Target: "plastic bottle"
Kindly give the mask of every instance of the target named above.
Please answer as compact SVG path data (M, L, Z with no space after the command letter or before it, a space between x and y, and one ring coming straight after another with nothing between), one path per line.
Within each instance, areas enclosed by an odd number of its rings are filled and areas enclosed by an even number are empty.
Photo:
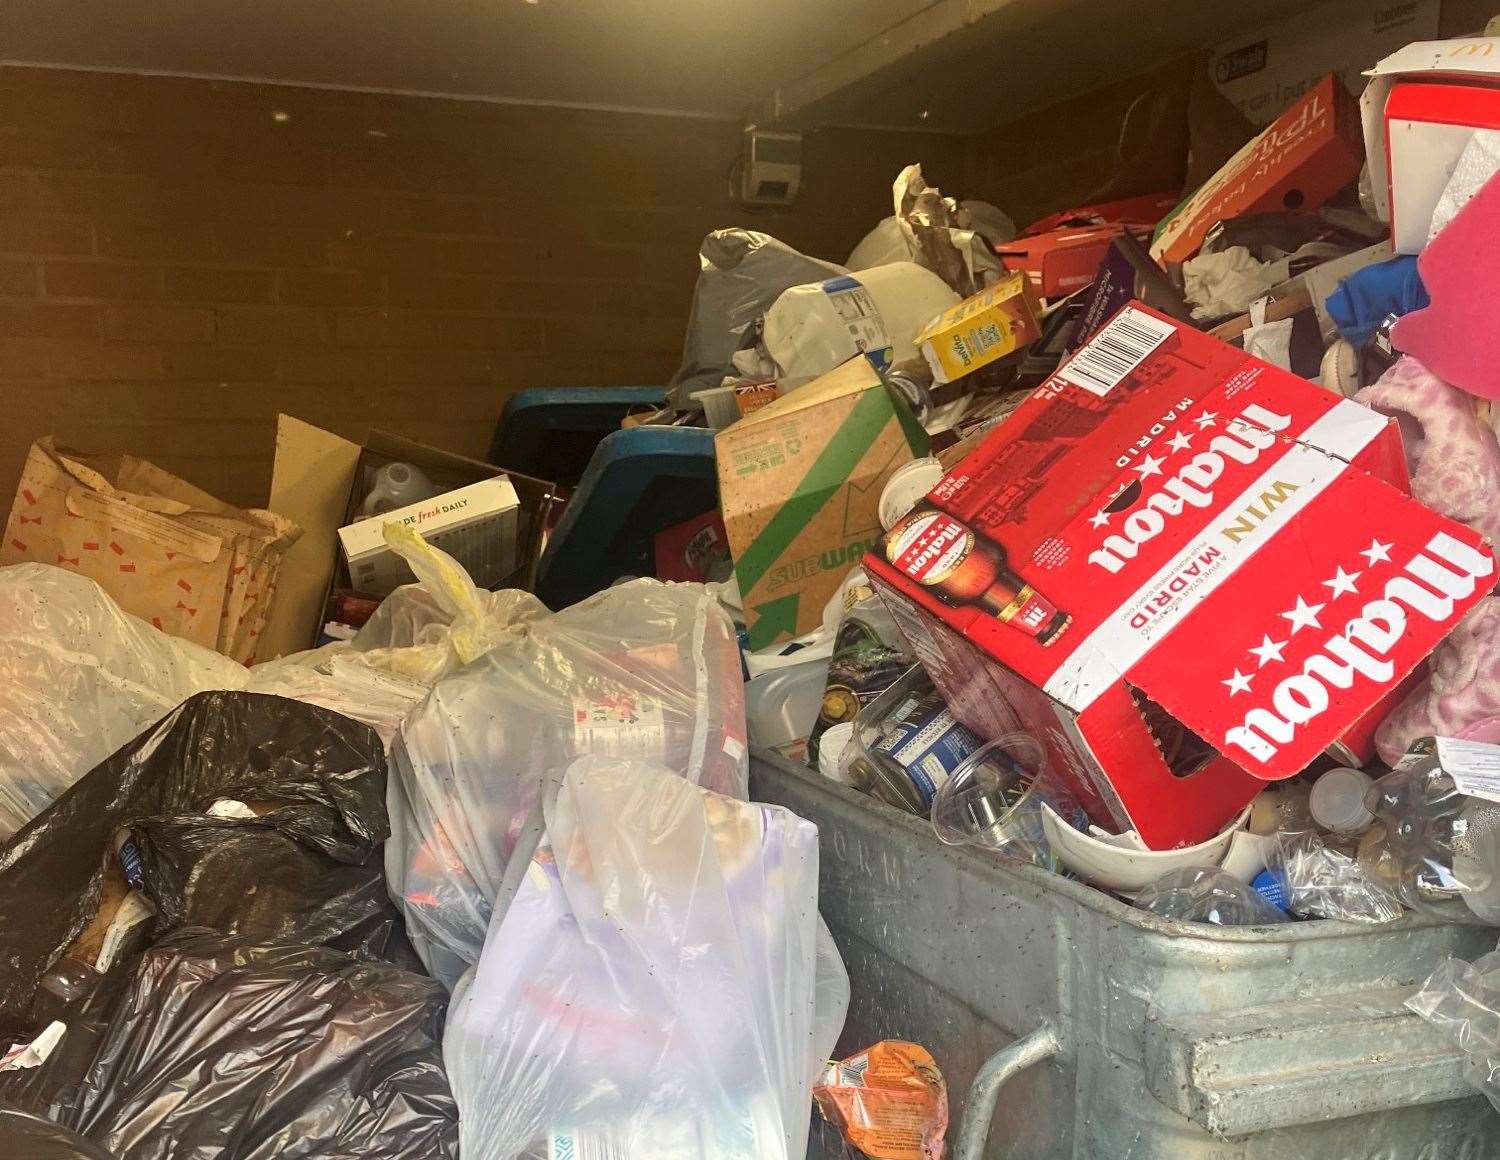
M1360 861L1368 874L1389 883L1405 905L1450 919L1463 918L1500 926L1500 804L1462 794L1439 761L1431 738L1419 741L1391 773L1375 782L1367 803L1386 831L1382 840L1361 844ZM1454 902L1462 902L1464 909L1455 909Z
M1366 805L1366 798L1374 780L1358 769L1341 767L1332 769L1321 775L1313 785L1308 796L1308 807L1313 819L1320 827L1336 833L1354 835L1362 833L1374 823L1376 817Z
M431 481L420 468L406 462L392 462L376 470L371 489L361 508L361 518L368 518L431 498L441 493L442 489Z
M1170 871L1136 896L1135 905L1164 918L1226 926L1266 925L1287 922L1288 918L1273 903L1250 887L1215 867L1188 867Z

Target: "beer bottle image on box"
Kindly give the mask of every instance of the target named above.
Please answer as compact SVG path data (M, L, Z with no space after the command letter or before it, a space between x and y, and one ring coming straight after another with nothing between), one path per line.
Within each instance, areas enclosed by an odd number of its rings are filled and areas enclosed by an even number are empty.
M1004 545L979 535L944 512L920 506L891 528L884 539L885 558L901 573L930 590L940 601L955 606L975 605L1046 646L1055 641L1069 625L1072 617L1058 608L1030 584L1009 569Z

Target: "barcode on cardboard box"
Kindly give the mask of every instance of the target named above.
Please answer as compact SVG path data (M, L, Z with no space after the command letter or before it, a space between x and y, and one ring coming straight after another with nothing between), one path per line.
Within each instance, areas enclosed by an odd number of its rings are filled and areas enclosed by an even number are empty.
M1174 325L1128 305L1064 365L1057 372L1058 377L1101 397L1118 385L1176 331Z

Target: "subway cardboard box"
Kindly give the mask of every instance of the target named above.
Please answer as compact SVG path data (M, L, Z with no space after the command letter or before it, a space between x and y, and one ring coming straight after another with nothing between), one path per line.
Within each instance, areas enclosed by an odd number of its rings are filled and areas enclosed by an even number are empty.
M1097 823L1137 831L1153 849L1196 843L1213 835L1268 782L1292 776L1341 738L1368 734L1368 716L1494 584L1494 559L1481 536L1410 499L1399 433L1387 419L1134 302L1124 308L964 460L867 556L866 567L916 652L960 718L987 737L1020 728L1033 733Z
M752 649L806 633L822 622L823 608L864 553L882 534L877 508L882 489L893 471L928 451L929 439L909 409L896 398L866 358L859 355L716 433L715 446L720 502Z
M546 523L554 499L555 485L378 430L371 430L359 444L290 416L279 415L269 509L298 521L305 533L284 558L276 605L265 633L263 655L269 658L305 649L315 643L324 620L328 598L333 589L356 587L340 543L340 530L355 523L375 469L390 462L409 462L419 467L435 482L455 491L484 483L503 498L514 494L514 548L507 574L484 576L488 587L533 588ZM406 508L374 522L401 517ZM442 504L440 497L416 508ZM504 480L497 490L491 481Z
M1159 225L1149 253L1164 265L1183 262L1197 253L1209 231L1219 222L1252 213L1315 209L1357 178L1365 155L1356 103L1332 73L1310 89L1281 116L1238 151L1221 169Z

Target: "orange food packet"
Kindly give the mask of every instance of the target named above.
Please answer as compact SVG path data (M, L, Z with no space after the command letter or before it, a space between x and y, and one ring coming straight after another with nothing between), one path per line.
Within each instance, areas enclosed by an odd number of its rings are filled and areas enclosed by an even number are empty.
M881 1042L841 1062L831 1063L812 1093L823 1116L840 1129L847 1141L872 1160L943 1160L948 1119L948 1102L945 1082L930 1052L915 1043L890 1040Z

